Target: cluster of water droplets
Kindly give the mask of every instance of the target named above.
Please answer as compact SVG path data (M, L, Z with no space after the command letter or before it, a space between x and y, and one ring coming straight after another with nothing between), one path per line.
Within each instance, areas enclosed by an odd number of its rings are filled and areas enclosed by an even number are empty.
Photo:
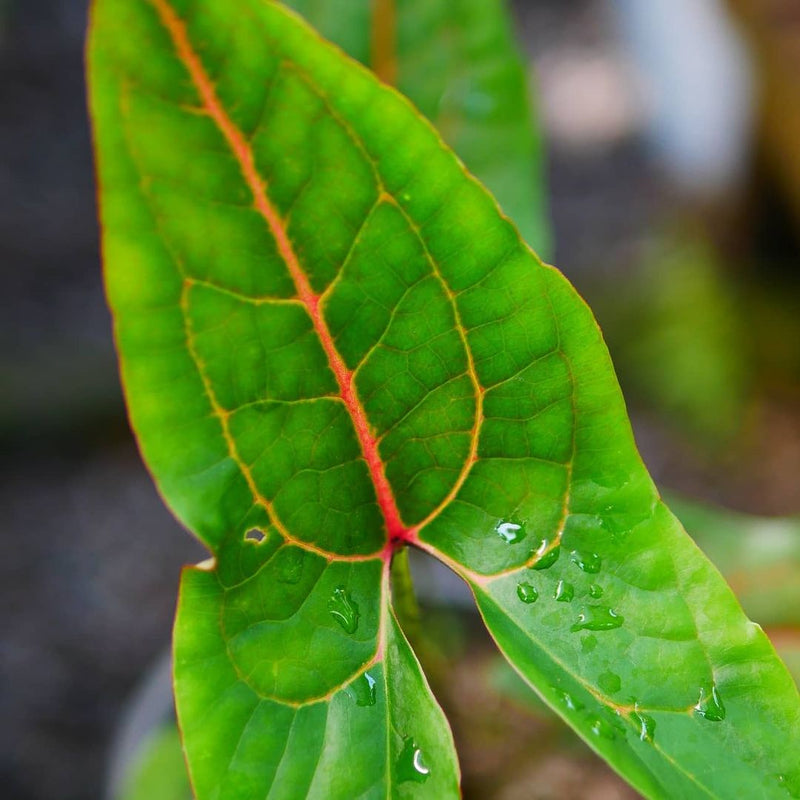
M601 708L596 711L587 710L582 702L566 691L553 687L556 699L563 708L574 714L578 714L583 716L590 732L596 737L611 740L616 739L619 734L625 735L626 730L625 725L621 718L621 712L612 710L608 708ZM652 741L652 734L655 728L655 722L648 717L648 728Z
M588 631L606 631L619 628L624 624L624 617L606 604L588 602L579 613L575 622L570 628L571 632ZM717 722L725 719L726 711L717 687L713 685L701 688L698 700L691 710L698 716L708 721ZM588 714L587 719L590 730L594 735L605 738L614 738L618 729L620 712L613 712L608 708L609 715ZM537 557L530 569L536 571L548 570L558 561L561 551L560 544L543 539L535 552ZM628 718L635 728L641 741L651 743L654 739L656 723L653 717L645 713L635 704L633 710L628 712ZM570 561L587 575L595 575L601 572L602 559L598 553L573 550L569 554ZM495 531L508 544L515 544L524 539L526 535L523 525L517 522L506 521L498 524ZM517 584L516 595L521 602L529 605L538 601L541 591L529 580L522 580ZM571 603L575 596L575 586L563 578L557 581L552 597L556 602ZM619 676L605 672L600 681L600 687L611 696L622 688ZM584 707L565 691L556 689L556 697L566 709L573 712L582 712ZM604 594L603 586L593 582L588 589L588 595L591 600L599 600Z
M574 632L585 630L602 631L621 627L624 622L624 617L605 604L589 603L579 614L571 629ZM559 560L562 548L560 544L553 544L549 539L543 539L535 552L537 558L531 566L532 571L541 571L549 569ZM569 555L571 562L583 572L590 575L598 574L602 567L602 559L598 553L572 550ZM525 538L526 533L522 524L515 521L501 521L494 530L507 544L515 544ZM533 604L539 599L540 591L528 580L522 580L517 584L516 591L519 600L526 604ZM571 603L575 597L575 586L566 580L562 579L557 582L553 595L555 602ZM587 593L592 600L599 600L603 594L603 587L596 583L592 583Z

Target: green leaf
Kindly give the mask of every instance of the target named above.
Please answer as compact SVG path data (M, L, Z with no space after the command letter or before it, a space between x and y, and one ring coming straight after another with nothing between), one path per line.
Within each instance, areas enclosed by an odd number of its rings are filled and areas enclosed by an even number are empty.
M91 103L98 153L106 278L131 420L147 463L172 510L214 553L208 564L184 572L175 631L175 697L197 798L300 797L455 797L458 777L449 731L390 608L389 565L395 548L411 543L441 558L470 583L487 624L510 661L586 740L642 792L652 797L771 797L800 792L800 704L794 684L759 628L746 620L729 589L660 501L636 451L614 372L594 318L559 272L541 264L487 194L410 104L274 3L244 0L235 6L214 0L95 0L90 46Z
M448 145L462 158L468 169L488 187L537 253L547 260L553 247L545 192L543 147L539 127L527 82L526 66L513 35L505 0L338 0L329 3L316 0L284 0L284 4L301 13L318 31L405 94L435 126Z
M432 697L416 660L388 606L388 586L380 595L381 561L374 560L356 563L329 562L296 549L285 551L299 556L301 566L288 585L277 555L250 579L233 588L222 586L218 574L194 568L184 571L175 631L175 682L176 700L197 798L315 797L324 798L386 797L444 798L458 795L458 772L447 722ZM346 601L356 612L357 625L347 626L351 611L331 603L339 585L347 586ZM332 614L341 610L344 620Z

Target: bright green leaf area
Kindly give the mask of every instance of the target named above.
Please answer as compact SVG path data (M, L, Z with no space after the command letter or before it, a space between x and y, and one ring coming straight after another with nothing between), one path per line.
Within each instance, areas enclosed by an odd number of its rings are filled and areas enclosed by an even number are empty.
M395 84L435 126L444 139L464 161L469 170L493 192L503 210L515 221L522 235L541 257L548 259L552 246L543 172L544 162L541 138L528 87L525 64L518 51L504 0L389 0L383 3L372 0L284 0L284 4L301 13L319 32L368 67L386 59L393 63ZM389 41L384 44L375 29L386 24Z
M746 619L728 587L662 504L637 454L610 360L593 316L559 272L540 263L499 209L411 104L275 3L249 0L232 5L214 0L95 0L90 46L91 103L98 154L106 277L131 419L147 463L172 510L214 553L208 564L184 572L175 630L175 698L193 785L198 800L248 798L456 797L458 773L450 732L390 607L389 564L395 542L415 544L448 564L471 584L486 624L513 665L594 749L648 797L766 798L800 794L800 704L793 682L761 630Z

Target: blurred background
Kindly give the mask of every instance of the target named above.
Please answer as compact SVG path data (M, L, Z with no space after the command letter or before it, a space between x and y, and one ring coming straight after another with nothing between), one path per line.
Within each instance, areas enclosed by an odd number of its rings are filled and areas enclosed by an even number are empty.
M800 0L516 0L513 6L520 43L527 55L547 153L546 178L555 245L553 259L591 304L606 334L631 411L640 449L658 484L680 493L675 508L741 593L748 611L771 632L790 660L800 653L800 288ZM2 597L0 791L7 800L75 800L104 797L113 741L131 715L129 699L167 646L180 566L205 555L161 505L127 428L101 280L89 131L86 117L82 58L86 0L0 0L0 266L3 282L0 339L0 442L2 463L0 593ZM637 796L547 714L496 658L469 612L456 610L460 590L422 564L417 571L441 647L425 656L433 669L456 669L440 697L453 721L465 775L465 797L625 799ZM691 504L694 498L754 516L725 515Z

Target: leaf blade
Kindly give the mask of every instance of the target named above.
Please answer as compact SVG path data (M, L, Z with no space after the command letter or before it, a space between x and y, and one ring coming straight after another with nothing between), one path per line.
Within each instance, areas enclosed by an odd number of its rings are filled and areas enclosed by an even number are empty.
M468 169L492 191L507 214L516 222L522 235L543 258L548 258L553 246L546 200L542 135L527 80L525 64L519 52L505 3L500 0L461 0L455 3L444 0L355 0L330 6L305 0L286 0L284 4L300 13L326 37L362 63L372 68L384 81L397 87L434 125L446 141L464 161Z
M535 532L549 532L548 553L567 535L584 534L608 566L617 555L622 576L648 575L647 562L626 563L613 535L666 537L703 573L686 536L664 519L648 533L658 499L638 458L606 350L593 319L563 278L540 265L493 203L407 103L317 40L306 28L272 4L242 4L243 17L231 20L222 4L174 4L186 14L186 37L214 69L214 94L252 151L252 161L320 308L337 356L346 360L345 325L336 326L334 297L365 286L367 263L379 263L402 284L371 334L366 360L351 364L353 381L403 523L402 538L434 551L479 587L495 573L533 565ZM249 158L237 158L196 81L175 56L175 44L153 6L140 0L97 0L92 59L109 289L132 418L148 462L173 509L216 553L208 591L213 603L188 617L211 620L207 634L217 687L194 684L179 702L195 772L222 738L195 739L192 730L215 695L223 694L218 729L233 734L226 764L241 756L237 743L262 700L237 679L224 684L239 664L264 696L307 707L381 654L379 642L390 626L376 623L376 609L388 620L375 575L387 573L391 527L365 441L337 380L311 300L293 297L291 260L258 205L258 184L247 177ZM798 705L772 652L764 651L779 709L761 731L772 747L791 741ZM314 665L337 654L339 675L278 670L281 648L315 647L319 630L327 643L314 649ZM298 549L315 569L283 565L297 591L258 583L288 553ZM712 575L707 576L726 625L734 629L747 622ZM742 757L742 750L716 740L704 750L721 770ZM365 614L360 641L335 648L329 640L356 615ZM183 623L176 638L182 652L202 653L204 643ZM247 792L256 759L250 752L228 793ZM450 411L419 409L443 385ZM609 636L621 631L620 614L590 621ZM654 792L668 759L648 765L646 790ZM313 738L324 723L304 711L303 736ZM441 716L431 728L444 753L451 753ZM704 685L706 722L713 716L713 687ZM635 752L620 745L609 757L627 763ZM213 793L219 762L199 782ZM242 648L229 655L219 614L226 629ZM128 42L149 44L146 66ZM185 658L178 667L179 681L195 679ZM570 631L567 661L582 665ZM475 384L457 383L472 359ZM508 594L500 596L507 622L513 616ZM263 45L230 52L232 40ZM592 722L571 721L590 740ZM457 769L443 768L451 792ZM422 690L418 699L435 710L432 698ZM289 760L308 778L301 756ZM743 687L760 703L765 691ZM237 596L237 585L262 586ZM328 614L339 597L339 617ZM573 562L562 555L557 571Z
M183 574L175 631L175 695L193 786L198 797L353 797L444 797L458 794L458 769L446 720L431 694L418 663L390 610L385 593L380 602L382 613L379 653L365 665L355 664L352 673L335 686L328 686L325 697L296 699L269 697L252 675L245 675L229 656L229 645L217 623L218 609L226 605L226 592L213 572L187 568ZM419 771L404 755L407 741L413 741ZM279 662L291 661L292 652L284 650Z

